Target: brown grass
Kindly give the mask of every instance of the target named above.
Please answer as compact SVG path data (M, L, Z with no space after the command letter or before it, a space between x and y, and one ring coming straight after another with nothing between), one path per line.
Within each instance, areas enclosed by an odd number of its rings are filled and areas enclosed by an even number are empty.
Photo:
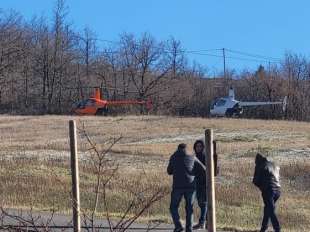
M0 156L0 182L1 186L0 197L6 206L15 207L28 207L32 206L39 209L47 209L53 206L64 212L69 210L70 175L68 164L68 119L75 119L84 123L90 136L100 145L108 137L116 137L120 135L124 137L118 145L114 146L110 158L118 161L121 166L118 178L113 181L109 187L109 199L114 215L118 215L124 208L131 194L131 188L161 185L169 189L172 181L166 174L166 166L169 157L179 142L186 142L189 146L189 151L195 139L203 136L204 128L215 128L215 137L218 141L221 173L217 180L216 190L218 223L220 227L246 229L251 230L258 229L262 215L262 204L258 190L251 183L254 166L253 162L256 151L262 151L269 154L281 167L283 192L279 204L278 210L284 231L310 231L310 208L309 204L310 196L310 166L309 155L299 153L297 149L310 150L310 124L301 122L223 119L182 118L147 116L111 117L80 117L58 116L17 117L4 116L0 118ZM88 209L94 196L94 187L95 179L85 161L81 161L81 197L84 209ZM168 209L169 201L169 194L165 199L152 207L148 213L149 217L170 221ZM87 146L83 138L79 138L80 158L87 158L85 151Z

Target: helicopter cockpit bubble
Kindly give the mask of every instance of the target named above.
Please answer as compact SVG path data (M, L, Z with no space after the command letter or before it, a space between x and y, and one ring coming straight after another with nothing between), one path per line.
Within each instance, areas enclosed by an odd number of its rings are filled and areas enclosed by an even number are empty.
M86 105L89 105L87 104L88 100L82 100L80 101L76 104L76 108L79 109L84 109Z
M217 107L225 105L226 101L224 99L220 98L217 99L212 101L211 103L211 107L212 111L215 107Z
M87 99L85 103L85 106L94 106L96 102L94 101L96 100L91 99Z
M215 106L218 107L224 106L226 104L226 100L222 98L219 99L215 102Z
M216 102L215 100L212 100L210 104L210 109L213 110L214 108L214 106Z
M93 106L95 103L95 101L91 99L88 99L80 101L76 104L76 107L74 108L81 109L85 109L86 106Z

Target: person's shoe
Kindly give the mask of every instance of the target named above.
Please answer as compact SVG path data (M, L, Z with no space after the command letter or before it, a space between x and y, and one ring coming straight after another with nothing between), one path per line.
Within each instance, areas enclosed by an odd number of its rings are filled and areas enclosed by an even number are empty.
M205 224L199 223L193 226L193 230L205 229L206 228Z
M184 230L184 228L182 227L178 227L180 228L176 228L175 227L174 232L180 232Z

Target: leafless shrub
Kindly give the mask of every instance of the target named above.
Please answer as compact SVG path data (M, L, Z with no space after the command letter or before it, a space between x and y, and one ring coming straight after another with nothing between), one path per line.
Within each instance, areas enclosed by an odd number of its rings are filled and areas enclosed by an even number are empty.
M127 183L127 189L133 197L129 200L128 204L118 220L112 220L110 213L111 212L107 198L107 193L111 187L109 185L113 178L117 178L117 173L119 170L118 164L114 161L109 160L107 156L110 153L113 146L123 138L121 137L106 140L101 149L93 141L88 134L83 123L79 131L82 137L86 139L89 145L90 162L93 168L96 177L95 190L95 198L93 207L91 213L89 214L85 212L83 214L84 222L85 226L90 228L89 231L94 231L95 225L95 218L97 210L99 204L102 204L105 212L105 217L108 222L109 231L125 231L133 225L139 217L140 217L154 204L162 199L168 192L162 187L148 188L139 187L139 180L134 183ZM154 226L149 225L146 231L151 230Z

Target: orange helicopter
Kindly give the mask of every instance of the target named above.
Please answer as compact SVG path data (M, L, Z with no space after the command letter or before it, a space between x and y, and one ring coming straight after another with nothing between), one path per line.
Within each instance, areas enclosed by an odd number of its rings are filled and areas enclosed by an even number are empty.
M99 87L98 86L95 90L94 95L93 95L89 98L85 100L82 100L74 104L72 110L75 113L79 115L107 115L109 106L131 105L145 105L147 110L149 111L152 107L152 102L149 98L147 101L141 100L106 100L101 98L101 92Z

